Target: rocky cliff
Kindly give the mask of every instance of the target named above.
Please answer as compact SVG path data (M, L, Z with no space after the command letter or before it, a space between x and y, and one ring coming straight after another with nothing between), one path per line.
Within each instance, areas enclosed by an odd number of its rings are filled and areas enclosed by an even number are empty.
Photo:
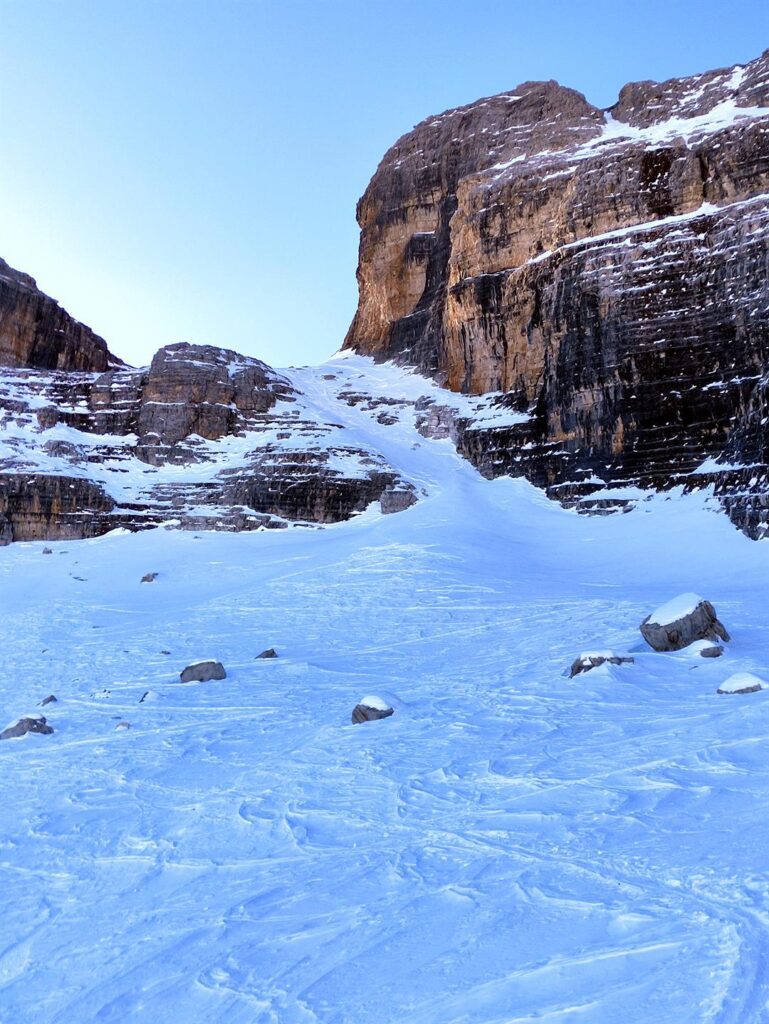
M171 521L183 528L236 530L285 527L292 521L321 525L344 520L378 502L382 512L399 511L415 501L415 490L373 445L367 445L286 378L259 361L216 347L179 344L160 349L149 367L136 370L124 367L101 374L6 368L0 375L0 541L92 537L119 527L139 529Z
M54 300L39 290L33 278L12 268L0 258L0 365L57 370L106 371L109 367L123 364L109 352L106 342L87 327L75 320Z
M353 357L284 373L225 349L182 344L163 347L148 367L133 370L111 356L105 343L37 289L34 280L0 262L0 476L0 541L94 536L119 526L135 529L171 521L184 528L246 529L337 523L376 505L384 513L404 510L428 488L418 452L423 443L448 440L486 476L524 475L554 498L588 513L625 510L657 488L711 489L735 523L755 538L769 531L769 51L751 64L660 84L648 82L627 85L611 110L598 110L578 93L552 82L533 83L426 120L387 153L360 203L360 303L345 344L365 356L404 363L435 379Z
M601 511L627 499L628 488L714 485L733 519L755 537L767 518L767 376L769 336L769 51L750 64L663 83L643 82L625 86L613 108L600 111L578 93L552 82L525 83L514 90L428 119L398 141L384 157L357 209L360 226L359 305L345 345L361 353L415 365L457 392L502 392L506 405L526 415L515 427L466 430L460 421L453 428L459 448L486 474L523 473L558 499Z

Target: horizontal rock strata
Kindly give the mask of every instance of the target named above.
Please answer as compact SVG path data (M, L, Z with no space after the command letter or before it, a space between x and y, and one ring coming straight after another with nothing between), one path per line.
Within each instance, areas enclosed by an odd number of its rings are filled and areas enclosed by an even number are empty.
M139 529L169 522L187 529L242 530L285 527L293 521L322 525L346 520L378 501L383 512L396 512L414 502L414 489L376 452L362 446L338 423L324 421L287 379L257 360L215 347L179 344L161 349L148 368L135 370L123 367L100 374L6 369L0 377L0 541L93 537L118 527Z
M359 305L345 344L362 353L414 364L454 390L472 394L501 391L529 419L510 428L453 427L460 448L486 475L523 474L560 500L591 511L611 511L627 500L627 488L713 485L732 519L752 536L763 535L769 515L767 372L769 293L769 51L748 65L665 82L626 85L614 107L604 112L555 82L526 83L513 91L429 118L397 142L385 156L357 208L360 226Z

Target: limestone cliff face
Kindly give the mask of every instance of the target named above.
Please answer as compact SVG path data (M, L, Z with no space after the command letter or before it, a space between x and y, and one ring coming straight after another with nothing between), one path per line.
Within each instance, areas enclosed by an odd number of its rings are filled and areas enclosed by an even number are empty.
M29 367L54 370L105 371L111 366L121 365L121 361L109 353L106 342L87 327L75 320L54 300L39 290L33 278L12 268L0 258L0 366Z
M511 405L530 413L527 426L510 431L459 433L460 448L487 474L523 472L565 500L609 484L668 485L686 480L707 459L766 451L767 420L761 417L769 344L769 51L748 65L660 83L629 84L608 112L593 107L580 95L553 82L524 84L513 91L428 119L397 142L384 158L357 209L361 229L358 308L345 344L362 353L414 364L458 392L505 392ZM742 525L749 525L766 487L765 458L738 488L730 476L731 512Z

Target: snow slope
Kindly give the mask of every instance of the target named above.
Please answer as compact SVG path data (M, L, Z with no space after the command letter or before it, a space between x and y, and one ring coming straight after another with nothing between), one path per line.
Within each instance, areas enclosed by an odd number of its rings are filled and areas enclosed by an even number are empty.
M702 495L650 497L629 514L589 519L564 510L522 481L485 481L444 442L418 436L410 415L385 428L361 406L344 407L345 425L427 493L415 507L393 516L368 513L335 527L238 534L194 534L162 529L52 545L16 544L0 550L4 669L0 718L16 720L50 692L59 698L44 710L56 733L0 743L5 808L0 827L0 1020L23 1024L157 1024L522 1024L526 1022L757 1024L769 1016L769 820L769 693L716 696L717 686L738 670L766 676L769 658L766 612L769 544L746 540ZM651 652L636 626L652 609L686 590L710 599L734 639L721 659ZM403 371L345 359L323 366L374 392L416 386ZM581 650L629 650L635 665L603 666L570 680L562 674ZM181 685L179 670L204 656L220 659L229 673L224 681ZM392 718L352 727L349 713L367 692L395 707ZM294 374L319 410L333 402L320 369ZM269 645L280 658L254 660Z

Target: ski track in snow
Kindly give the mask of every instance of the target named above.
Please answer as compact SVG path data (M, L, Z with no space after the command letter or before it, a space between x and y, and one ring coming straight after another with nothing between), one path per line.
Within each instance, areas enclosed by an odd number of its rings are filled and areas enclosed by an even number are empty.
M371 512L333 528L234 535L156 531L77 542L14 545L0 551L4 659L2 714L13 721L52 692L60 701L43 709L56 733L0 743L5 808L0 829L0 1021L42 1024L179 1021L188 1024L527 1024L531 1022L758 1024L769 1015L769 881L766 877L769 693L717 698L718 684L736 670L767 672L766 612L769 545L746 540L699 495L653 498L628 515L585 519L553 505L523 481L484 481L443 442L424 441L408 422L385 428L361 407L339 409L332 386L425 393L430 386L390 367L344 358L319 369L339 375L333 386L315 369L291 373L316 407L373 446L429 495L409 511L384 518ZM734 639L721 659L650 652L636 626L654 607L690 589L711 600ZM570 680L562 674L580 650L599 647L634 654L635 665L601 667ZM188 663L210 655L225 663L227 680L181 686L177 674ZM365 693L381 695L397 709L386 721L350 726L351 709ZM279 650L277 661L253 660L268 645Z

